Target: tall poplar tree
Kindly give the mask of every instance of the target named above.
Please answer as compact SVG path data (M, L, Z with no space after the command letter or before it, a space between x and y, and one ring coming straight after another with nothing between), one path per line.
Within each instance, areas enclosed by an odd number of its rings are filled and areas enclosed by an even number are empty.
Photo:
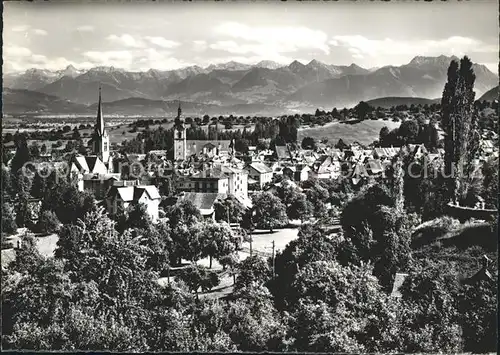
M445 172L448 182L448 200L457 203L466 195L472 179L473 165L473 160L477 152L479 143L479 135L477 129L476 113L474 106L475 93L473 92L475 76L470 59L466 56L460 60L460 65L454 59L450 64L448 71L448 79L444 89L441 104L442 122L445 132Z

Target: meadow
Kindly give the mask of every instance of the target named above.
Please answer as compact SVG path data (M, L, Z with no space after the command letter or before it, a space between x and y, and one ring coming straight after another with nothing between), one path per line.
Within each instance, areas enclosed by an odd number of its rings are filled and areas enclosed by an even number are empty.
M301 142L304 137L311 137L318 141L324 138L328 139L329 143L333 144L337 143L340 138L347 144L351 144L356 141L364 145L368 145L379 138L379 133L382 127L387 126L390 130L399 127L400 123L389 120L364 120L364 121L352 123L350 122L332 122L323 126L307 127L301 127L298 132L298 141Z

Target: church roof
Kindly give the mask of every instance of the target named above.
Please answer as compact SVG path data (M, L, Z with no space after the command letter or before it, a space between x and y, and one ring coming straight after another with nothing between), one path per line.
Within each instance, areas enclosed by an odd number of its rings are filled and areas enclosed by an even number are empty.
M78 169L82 173L97 173L102 172L107 170L104 164L98 156L75 156L74 162Z

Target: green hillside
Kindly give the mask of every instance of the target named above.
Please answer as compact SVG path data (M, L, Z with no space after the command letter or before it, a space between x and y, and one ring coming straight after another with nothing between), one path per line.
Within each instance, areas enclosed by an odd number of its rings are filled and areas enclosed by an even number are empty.
M416 105L423 105L427 104L429 105L440 102L440 99L431 99L415 97L384 97L380 98L374 99L367 101L367 103L374 107L390 108L391 106L405 105L409 106L413 104Z
M487 101L491 102L495 100L498 100L499 94L499 86L496 86L484 94L478 99L481 101Z
M362 144L367 145L378 139L381 128L386 126L391 130L400 126L400 122L395 122L388 120L364 120L366 121L357 122L352 124L348 123L335 122L322 126L318 126L310 128L303 128L299 130L298 135L299 142L301 142L303 138L308 136L320 140L326 137L330 143L335 143L341 138L345 143L350 144L357 141Z

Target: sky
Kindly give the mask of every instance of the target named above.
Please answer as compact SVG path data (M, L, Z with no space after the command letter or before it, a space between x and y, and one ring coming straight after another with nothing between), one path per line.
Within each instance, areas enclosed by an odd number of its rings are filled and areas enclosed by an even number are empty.
M87 69L97 66L113 66L131 71L168 70L194 65L203 66L231 61L254 64L262 60L272 60L286 65L297 59L305 64L313 59L329 64L348 65L355 63L365 68L407 64L414 56L467 55L475 62L485 64L492 72L498 73L499 42L498 1L492 0L431 2L413 1L370 2L366 1L270 2L174 2L160 1L152 2L116 3L80 0L71 2L4 2L3 23L3 72L25 71L30 68L59 70L71 65L79 69Z

